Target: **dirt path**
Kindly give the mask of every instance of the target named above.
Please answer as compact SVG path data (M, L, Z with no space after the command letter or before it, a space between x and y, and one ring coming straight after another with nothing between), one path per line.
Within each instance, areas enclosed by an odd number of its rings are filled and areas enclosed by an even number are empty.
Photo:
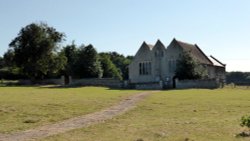
M143 99L150 94L157 91L149 91L147 92L143 92L129 97L123 100L119 103L116 105L110 107L101 111L69 119L64 121L49 125L47 125L32 129L15 133L13 134L9 134L3 135L5 134L0 134L0 141L21 141L34 140L65 132L75 129L82 128L91 125L99 123L112 118L115 116L120 115L125 112L136 106L137 102L138 102Z

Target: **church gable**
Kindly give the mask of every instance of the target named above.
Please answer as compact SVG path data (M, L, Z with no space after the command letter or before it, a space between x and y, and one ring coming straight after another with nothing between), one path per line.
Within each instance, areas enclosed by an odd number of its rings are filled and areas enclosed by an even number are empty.
M150 51L151 53L151 51L153 47L153 46L148 44L144 41L141 46L137 52L135 56L135 59L149 53Z
M154 44L153 52L155 57L163 57L165 54L166 49L163 43L159 40L158 39L155 45Z
M203 64L210 73L210 78L215 78L219 76L223 76L220 78L223 78L225 71L225 65L216 59L212 58L208 58L204 53L199 47L198 45L194 44L187 43L174 39L171 42L166 49L165 45L158 39L154 46L150 45L145 42L144 41L135 56L132 62L129 66L129 78L132 83L140 83L159 82L160 80L165 81L170 80L174 78L178 59L179 59L181 54L185 51L190 53L198 63ZM220 69L221 74L216 74L218 66Z

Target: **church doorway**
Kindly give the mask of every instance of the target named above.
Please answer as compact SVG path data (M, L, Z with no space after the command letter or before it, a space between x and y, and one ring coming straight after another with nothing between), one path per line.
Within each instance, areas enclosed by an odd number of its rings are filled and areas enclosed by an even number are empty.
M178 77L174 76L172 80L173 88L176 88L176 78Z

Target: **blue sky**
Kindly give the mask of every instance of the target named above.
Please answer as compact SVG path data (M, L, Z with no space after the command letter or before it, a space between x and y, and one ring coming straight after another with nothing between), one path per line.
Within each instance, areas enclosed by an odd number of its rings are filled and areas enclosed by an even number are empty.
M99 52L104 51L116 51L125 55L134 55L143 41L154 44L158 38L167 46L174 37L179 40L186 42L198 44L203 51L208 55L212 55L227 64L227 71L250 71L250 5L250 0L38 0L0 0L0 56L8 50L8 45L17 35L21 28L33 22L45 22L50 26L54 26L57 30L66 34L66 41L62 44L69 44L74 40L77 45L92 43Z

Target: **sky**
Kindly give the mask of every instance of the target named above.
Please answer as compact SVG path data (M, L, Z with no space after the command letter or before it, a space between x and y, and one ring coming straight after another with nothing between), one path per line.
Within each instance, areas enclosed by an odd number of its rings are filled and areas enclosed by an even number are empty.
M159 38L165 46L169 45L173 38L186 42L199 45L206 55L212 55L227 65L226 71L250 71L250 4L250 0L0 0L0 57L8 50L8 45L18 34L21 28L29 24L34 23L44 22L53 27L58 31L62 32L66 35L66 39L61 45L71 44L74 41L76 45L85 45L92 44L96 48L98 52L114 51L126 55L135 55L143 41L153 45Z

